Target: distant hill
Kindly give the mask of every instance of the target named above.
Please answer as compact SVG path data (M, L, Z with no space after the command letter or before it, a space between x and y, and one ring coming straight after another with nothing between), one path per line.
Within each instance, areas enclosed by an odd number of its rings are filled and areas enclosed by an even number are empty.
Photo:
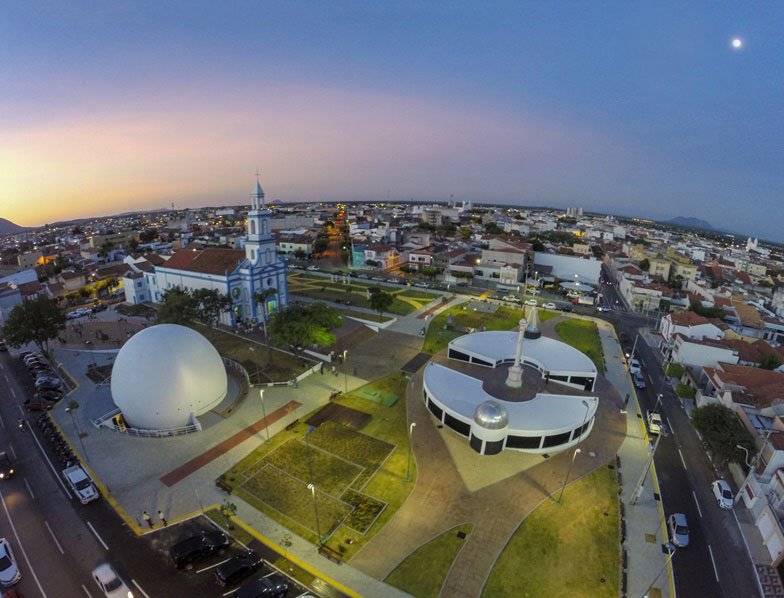
M0 218L0 235L14 234L26 230L25 227L22 227L4 218Z
M679 226L693 228L709 230L715 230L713 226L708 222L698 218L690 217L682 217L681 216L662 222L665 224L671 224Z

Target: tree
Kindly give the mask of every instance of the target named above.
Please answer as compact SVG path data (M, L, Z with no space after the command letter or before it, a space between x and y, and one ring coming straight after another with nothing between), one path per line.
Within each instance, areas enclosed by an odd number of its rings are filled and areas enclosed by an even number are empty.
M640 261L639 266L639 268L643 271L649 271L650 267L650 262L648 258L644 258Z
M370 259L369 259L364 262L367 266L375 268L380 266L381 262L376 260Z
M438 268L433 266L426 266L421 269L422 274L426 276L431 279L434 279L439 272Z
M98 252L98 256L103 257L107 257L109 252L113 249L114 245L111 241L107 240L101 244Z
M371 289L371 292L369 301L371 309L379 312L379 317L383 316L383 312L389 309L394 300L393 296L391 294L384 292L378 288Z
M536 252L540 252L545 251L546 248L544 244L537 238L535 238L532 243L532 250Z
M139 233L139 239L141 243L149 243L158 238L159 234L156 228L149 228Z
M745 455L743 451L737 448L737 444L746 447L751 455L757 450L750 432L743 426L733 411L725 406L717 404L713 404L697 408L691 413L691 420L694 427L709 445L712 452L722 460L743 464Z
M231 301L228 296L222 294L216 289L196 289L191 294L195 315L207 324L210 328L214 328L220 319L221 314L231 309Z
M294 257L301 260L306 258L307 257L307 253L301 248L297 248L294 252Z
M271 316L267 328L272 339L277 343L291 347L297 352L306 346L312 346L325 347L335 342L335 337L330 331L341 324L342 318L336 310L320 302L305 304L294 304L279 310Z
M460 236L462 240L466 241L470 239L472 235L472 231L470 227L465 226L460 228Z
M190 293L184 290L180 287L174 287L164 292L163 299L157 314L157 323L186 324L193 321L197 315L197 310L196 303Z
M82 227L77 225L78 226L73 227L71 234L74 236L79 236L83 235L83 231L84 232Z
M493 222L489 222L485 227L485 232L489 234L502 234L503 230L495 223Z
M57 307L57 300L46 298L41 298L24 302L14 307L11 311L4 327L5 338L9 345L17 347L33 341L41 351L48 350L48 342L58 336L59 332L65 329L65 314Z
M770 352L766 352L760 360L760 368L767 370L774 370L782 364L782 360L778 356L776 353Z
M132 252L136 252L138 249L139 245L139 241L135 236L128 241L128 245L130 249Z
M269 297L277 294L277 289L271 287L259 292L254 293L254 300L257 305L261 305L262 309L262 319L269 362L271 359L271 349L270 340L267 328L268 313L267 310L267 300Z

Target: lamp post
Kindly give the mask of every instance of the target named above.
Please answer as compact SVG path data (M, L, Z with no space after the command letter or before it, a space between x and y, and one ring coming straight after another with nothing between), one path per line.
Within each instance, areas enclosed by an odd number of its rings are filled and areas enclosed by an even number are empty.
M742 445L738 444L737 443L736 448L743 450L745 454L745 462L748 468L751 469L752 467L752 463L750 463L750 457L748 449Z
M671 561L674 555L677 550L677 547L668 542L667 548L669 555L665 562L665 563L656 576L646 589L643 595L643 598L650 598L650 591L668 565Z
M642 492L642 488L647 477L647 474L651 466L661 438L668 435L668 431L666 426L662 425L652 450L645 463L637 483L628 501L628 505L634 505Z
M251 352L253 352L254 356L254 360L256 368L256 383L260 385L260 368L257 356L256 357L256 352L255 347L251 345L251 346L248 347Z
M77 423L75 419L74 411L80 407L76 401L71 401L65 409L66 412L70 414L74 428L76 432L83 452L85 456L85 458L89 463L89 457L85 446Z
M320 547L322 543L322 538L320 528L319 514L318 509L316 495L316 489L314 483L308 483L307 488L311 491L313 502L313 504L316 522L318 540L317 541L317 546Z
M413 431L416 426L416 422L412 422L409 427L409 440L408 447L407 464L405 481L410 481L410 472L411 456L412 448L411 450L412 439L412 435Z
M90 361L93 366L93 368L96 364L94 358L92 346L93 345L92 341L88 339L84 341L85 345L87 348L90 354Z
M348 351L347 349L342 352L343 358L344 374L344 378L345 394L349 393L348 392L347 379L348 364L347 359L348 355Z
M568 481L569 476L574 462L576 458L577 454L581 452L581 448L576 448L576 449L571 460L558 498L556 502L560 505L563 494ZM582 435L587 421L590 405L587 400L584 399L580 401L585 407L585 413L583 422L580 429L581 430L580 434Z
M267 445L271 443L270 439L269 426L267 419L264 398L264 388L259 389L262 410L265 426L266 435L266 439Z

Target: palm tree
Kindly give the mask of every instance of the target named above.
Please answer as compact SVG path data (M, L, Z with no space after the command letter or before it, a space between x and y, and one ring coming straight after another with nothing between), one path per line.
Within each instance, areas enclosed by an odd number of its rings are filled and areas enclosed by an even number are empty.
M254 301L262 306L263 318L263 325L268 357L268 361L271 361L271 348L269 336L267 330L267 319L268 315L267 310L267 298L277 294L277 289L271 287L259 292L254 293Z

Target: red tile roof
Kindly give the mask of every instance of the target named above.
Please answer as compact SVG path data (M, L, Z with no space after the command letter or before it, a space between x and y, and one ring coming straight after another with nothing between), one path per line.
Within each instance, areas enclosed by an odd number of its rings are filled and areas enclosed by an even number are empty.
M245 258L245 252L236 250L219 248L207 248L200 250L184 250L176 251L172 257L159 267L169 269L182 270L216 275L220 275L234 271Z
M708 319L692 311L670 314L669 317L674 325L685 327L695 326L709 323Z
M743 388L742 397L740 402L749 403L759 408L769 407L775 400L784 399L784 374L778 372L752 367L721 363L712 373L723 384L735 385ZM705 368L706 374L710 368Z

